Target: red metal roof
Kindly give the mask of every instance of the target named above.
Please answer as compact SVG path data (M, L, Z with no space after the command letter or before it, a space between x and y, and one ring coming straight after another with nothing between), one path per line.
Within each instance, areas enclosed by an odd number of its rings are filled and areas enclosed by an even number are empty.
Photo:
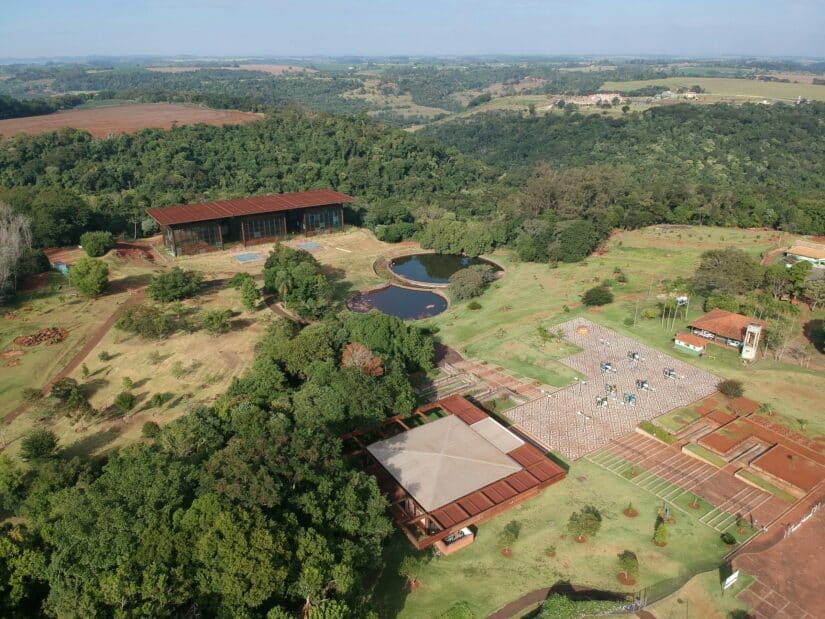
M734 340L743 340L748 325L752 323L765 327L766 325L765 321L730 312L719 308L716 308L692 322L689 326L695 329L707 331L716 335L725 337Z
M147 209L147 214L161 225L170 225L199 222L232 217L265 214L275 212L354 202L351 196L330 189L320 189L310 191L258 196L202 203L153 208Z
M678 333L674 338L676 342L681 342L685 344L703 348L706 346L707 342L705 339L695 335L687 333Z

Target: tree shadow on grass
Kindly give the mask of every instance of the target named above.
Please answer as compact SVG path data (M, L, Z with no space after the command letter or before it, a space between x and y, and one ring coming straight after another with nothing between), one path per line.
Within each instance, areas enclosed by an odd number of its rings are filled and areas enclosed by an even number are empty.
M407 539L400 531L396 531L384 551L384 567L375 577L375 587L373 593L374 605L380 617L397 617L405 605L406 599L410 592L406 579L398 573L401 562L406 556L418 554Z
M819 319L815 319L807 322L803 327L803 333L805 338L821 353L825 352L825 332L823 332L823 320Z
M88 435L60 450L60 457L65 460L69 460L75 457L86 458L92 457L94 453L107 445L116 439L120 435L120 430L116 428L110 428Z
M109 282L108 293L119 293L144 287L150 282L153 274L151 273L144 273L140 274L134 274Z
M342 269L329 266L324 266L323 271L328 277L333 290L333 298L343 303L347 301L354 291L352 284L346 277L346 272Z
M110 381L104 378L94 378L83 383L82 388L83 394L88 398L92 397L95 394L101 389L105 387L110 384Z

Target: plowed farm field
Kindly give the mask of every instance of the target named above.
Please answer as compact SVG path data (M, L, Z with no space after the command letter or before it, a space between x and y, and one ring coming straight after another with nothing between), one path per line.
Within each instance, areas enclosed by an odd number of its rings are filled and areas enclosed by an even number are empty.
M158 103L160 104L131 104L63 111L45 115L0 120L0 136L10 136L18 133L39 134L68 127L88 130L95 137L103 138L120 133L131 133L147 128L170 129L174 123L184 125L201 123L218 126L226 124L237 124L261 119L263 115L234 110L212 109L196 106Z

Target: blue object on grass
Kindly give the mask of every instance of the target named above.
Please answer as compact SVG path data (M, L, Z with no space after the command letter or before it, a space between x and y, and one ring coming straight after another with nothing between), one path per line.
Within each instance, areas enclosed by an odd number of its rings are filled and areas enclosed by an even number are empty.
M261 255L257 253L251 252L240 254L234 256L237 261L242 263L254 261L261 259Z
M56 261L50 266L54 269L58 271L64 275L68 275L68 266L64 262L60 261Z
M303 242L298 244L299 248L307 251L311 251L320 249L323 247L319 243L315 242Z

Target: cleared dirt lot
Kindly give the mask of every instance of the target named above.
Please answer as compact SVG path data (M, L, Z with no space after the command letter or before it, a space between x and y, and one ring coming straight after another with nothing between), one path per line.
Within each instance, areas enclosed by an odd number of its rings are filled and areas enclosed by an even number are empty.
M228 124L237 124L261 119L264 115L233 110L212 109L194 106L157 103L159 104L132 104L86 109L69 110L46 115L0 120L0 135L9 136L19 133L39 134L68 127L88 130L94 137L104 138L116 133L131 133L147 128L170 129L174 122L181 125L202 123L217 126Z

